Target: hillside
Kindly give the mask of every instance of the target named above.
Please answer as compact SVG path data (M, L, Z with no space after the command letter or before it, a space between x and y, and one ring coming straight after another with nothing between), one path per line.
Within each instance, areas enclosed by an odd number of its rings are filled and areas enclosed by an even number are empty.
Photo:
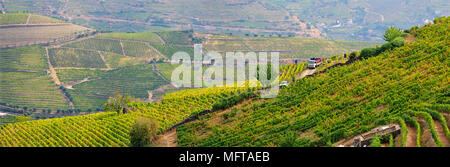
M90 35L95 32L90 29L80 26L69 23L56 19L48 17L33 14L17 13L8 13L6 14L0 14L0 49L5 48L13 48L29 46L40 45L45 45L56 44L65 42L77 39L83 36Z
M252 98L231 108L201 117L199 121L189 123L177 128L179 146L328 146L340 140L369 130L376 126L397 122L402 126L402 139L396 138L396 146L406 145L407 128L413 125L423 127L423 136L418 138L419 143L424 142L422 146L432 146L425 142L430 141L438 146L447 146L449 134L447 122L449 122L448 75L448 37L450 17L437 19L434 25L430 24L418 29L412 29L415 35L416 41L367 59L359 60L349 65L332 68L321 74L298 80L290 86L282 90L277 98L266 100ZM203 110L212 109L225 99L232 99L244 91L255 91L244 87L239 89L233 88L214 88L185 90L165 95L161 102L153 103L134 102L129 104L133 112L118 115L115 111L79 116L7 124L0 129L0 146L129 146L129 129L138 117L156 118L161 124L160 132L180 121ZM299 72L301 65L286 70Z
M294 35L303 37L326 38L335 40L366 41L383 41L380 37L386 28L391 25L396 25L402 28L408 28L415 25L422 25L436 17L446 16L450 14L450 3L446 0L374 0L267 0L223 0L219 1L203 0L154 0L150 1L130 0L126 2L119 0L98 1L86 0L72 0L68 1L54 0L37 1L31 0L3 0L4 11L8 13L16 13L29 12L63 18L73 23L100 30L110 30L118 32L164 31L168 29L193 29L197 31L212 33L232 33L242 35L246 34L283 35Z
M269 52L276 51L280 52L280 58L282 59L297 58L295 59L301 58L306 59L314 57L329 57L358 50L369 47L373 47L381 43L369 42L339 41L293 37L241 37L235 36L215 35L210 37L202 43L205 50L210 51L222 52L233 51L264 51Z
M409 43L404 46L361 61L357 61L349 65L330 69L325 73L296 81L295 84L283 90L277 98L268 101L256 100L247 101L227 110L206 116L202 119L177 128L178 136L178 146L205 146L209 147L218 146L224 147L239 146L328 146L342 139L348 138L370 130L377 126L393 123L399 123L402 127L402 137L396 138L396 146L405 146L407 133L415 133L406 131L406 121L409 127L422 127L422 133L417 129L418 134L411 134L418 137L416 146L449 146L450 134L447 127L450 120L448 67L449 63L449 48L448 43L450 23L450 17L437 19L435 25L429 25L414 31L417 41ZM417 141L408 141L413 143Z

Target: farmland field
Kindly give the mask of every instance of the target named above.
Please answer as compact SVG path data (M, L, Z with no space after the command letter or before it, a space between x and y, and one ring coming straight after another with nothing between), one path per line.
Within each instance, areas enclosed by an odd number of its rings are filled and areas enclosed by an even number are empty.
M69 90L70 94L74 97L74 102L75 106L89 107L93 109L100 107L103 103L97 103L89 102L90 106L82 103L86 97L96 97L100 99L96 101L100 101L104 102L108 98L116 93L127 94L134 97L139 98L147 98L148 96L147 91L155 89L160 86L168 83L158 76L153 70L151 65L143 64L142 65L128 66L105 72L91 78L93 81L86 82L73 86L74 90Z
M180 65L173 65L169 63L157 63L156 66L159 71L167 80L171 80L171 76L174 69Z
M95 78L99 76L105 72L105 71L100 70L84 69L56 69L56 72L61 82L78 81L82 80L86 78Z
M121 67L134 65L139 64L145 64L151 61L149 60L151 59L144 57L133 57L125 56L122 54L118 54L107 52L103 52L101 53L105 59L106 64L111 68L117 68Z
M52 49L49 49L50 60L53 66L56 67L72 67L93 68L106 68L106 66L102 59L97 51L84 50L80 49L68 48L56 48Z
M69 104L64 98L64 96L48 75L46 71L48 68L47 60L45 54L45 50L41 47L27 47L23 48L0 50L0 61L2 65L0 68L0 102L15 106L40 109L65 109L69 108Z
M336 55L340 55L372 46L378 45L380 43L361 42L339 41L334 41L303 38L286 38L270 37L272 38L264 37L243 37L221 36L213 36L205 42L203 47L208 51L224 52L231 51L268 51L266 52L275 51L280 51L280 58L300 58L323 57L328 57Z
M64 37L75 37L74 33L79 33L84 32L89 29L83 27L71 24L58 24L60 25L38 26L34 26L26 27L22 26L14 27L0 27L0 47L13 46L24 46L31 45L37 43L46 44L44 43L52 42L56 39Z
M121 45L119 40L98 39L93 38L89 39L88 39L77 42L64 45L64 47L75 48L83 49L88 50L94 50L99 51L110 52L118 54L123 54Z
M44 50L40 47L25 47L27 48L14 49L4 50L0 50L0 71L15 71L19 70L38 71L43 72L45 68L46 70L48 67L47 60L45 56L45 50Z
M163 32L157 32L158 35L164 40L166 44L185 45L192 45L191 38L192 40L192 35L193 35L191 31L167 31Z
M142 57L153 58L157 59L165 56L163 55L162 55L156 50L147 43L138 42L134 41L123 41L122 44L124 48L125 54L126 56L135 57Z
M143 33L109 33L100 35L99 38L110 39L129 40L136 41L147 42L151 44L159 44L159 45L163 44L163 41L161 41L157 34L150 32L147 32Z

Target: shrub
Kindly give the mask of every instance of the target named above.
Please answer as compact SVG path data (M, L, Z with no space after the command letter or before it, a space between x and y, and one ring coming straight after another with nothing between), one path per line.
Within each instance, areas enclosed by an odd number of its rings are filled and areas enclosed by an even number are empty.
M356 52L352 52L349 56L350 61L351 60L356 58L357 57L357 53Z
M361 58L365 58L366 59L370 57L375 56L376 52L376 48L364 48L366 49L362 49L360 56Z
M104 110L108 112L116 112L119 114L125 111L125 109L127 106L127 104L132 102L136 100L135 99L127 95L124 96L118 93L114 96L109 98L108 100L109 101L105 103L105 108Z
M136 121L130 132L130 146L133 147L140 147L151 146L152 142L155 141L156 137L157 137L157 133L160 127L158 121L155 119L141 118Z
M376 48L376 52L375 55L378 55L382 53L387 50L389 50L393 48L394 48L393 44L389 42L390 43L386 43L381 46L382 47Z
M399 47L404 46L405 42L403 37L398 37L396 38L391 42L394 48L395 47Z

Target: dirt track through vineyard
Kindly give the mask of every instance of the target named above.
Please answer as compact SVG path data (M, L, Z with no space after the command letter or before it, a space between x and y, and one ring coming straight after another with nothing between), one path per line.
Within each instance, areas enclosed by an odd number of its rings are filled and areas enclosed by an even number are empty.
M407 128L408 134L407 132L406 147L417 147L417 132L416 128L413 127L408 125Z
M440 121L434 120L435 128L439 138L444 146L449 147L450 147L450 141L446 135L444 130Z

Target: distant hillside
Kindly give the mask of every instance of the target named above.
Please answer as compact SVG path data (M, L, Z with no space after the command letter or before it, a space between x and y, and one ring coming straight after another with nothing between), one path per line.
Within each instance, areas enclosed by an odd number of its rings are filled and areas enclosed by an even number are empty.
M266 100L253 98L226 110L201 116L200 121L192 122L177 128L179 146L328 146L337 141L369 130L378 125L397 123L402 127L401 140L397 137L393 143L397 146L405 146L407 141L407 128L424 129L423 133L408 133L418 137L416 146L448 146L450 133L448 129L450 106L448 95L449 83L447 71L449 62L448 38L450 18L442 18L435 20L436 24L417 29L410 29L416 41L367 59L358 60L349 65L329 69L324 73L298 80L290 86L282 90L278 98ZM71 117L24 122L4 125L0 130L0 146L13 147L39 146L44 147L72 146L113 147L130 145L130 129L138 117L154 118L160 122L162 132L183 119L208 109L225 100L232 100L248 91L255 91L250 88L215 88L185 90L165 95L161 102L153 103L133 102L128 104L132 112L121 114L110 112Z
M123 1L119 0L98 1L86 0L73 0L69 1L51 0L40 1L30 0L2 0L6 13L25 12L42 14L66 19L73 23L100 30L112 30L118 32L164 31L168 29L193 29L197 31L213 33L221 33L230 32L236 34L243 35L247 33L271 35L272 34L295 35L303 37L326 38L335 40L366 41L382 41L381 36L386 28L392 24L406 29L414 25L422 25L436 17L450 15L450 3L446 0L329 0L224 0L217 1L205 0L154 0L150 1L134 0Z
M44 16L37 15L33 14L19 13L7 13L5 14L0 14L0 25L11 24L42 24L61 23L65 23L65 22L60 20Z
M265 51L267 52L276 51L280 52L280 58L284 59L289 58L298 58L325 57L329 57L337 55L341 55L345 53L349 53L363 48L372 47L380 44L381 43L369 42L336 41L319 39L315 39L292 37L241 37L217 35L209 38L203 42L203 48L208 51L224 52L231 51L256 51L254 52Z
M80 37L89 35L93 33L94 31L90 29L80 26L69 23L56 19L44 16L37 15L33 14L11 13L5 14L0 14L0 48L14 48L27 46L40 45L44 45L55 44L65 42L76 39Z

